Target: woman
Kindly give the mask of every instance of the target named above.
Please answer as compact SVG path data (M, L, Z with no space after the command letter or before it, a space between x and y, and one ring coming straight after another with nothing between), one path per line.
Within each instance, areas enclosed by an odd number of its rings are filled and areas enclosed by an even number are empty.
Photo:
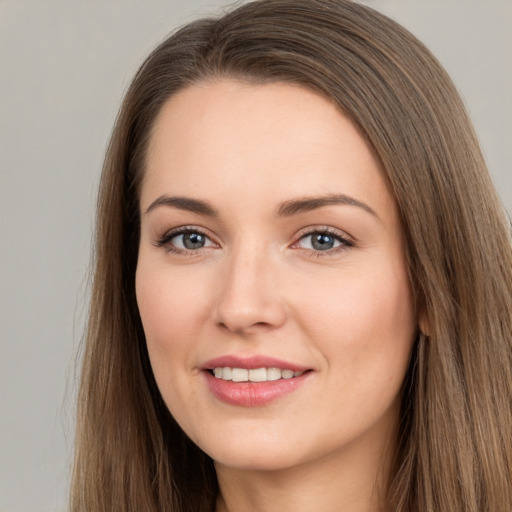
M509 226L487 173L473 130L451 81L429 52L403 28L373 10L344 0L268 0L246 4L220 18L193 22L170 37L151 54L135 77L121 108L106 158L99 196L95 275L79 402L72 510L223 511L277 510L426 511L507 511L512 509L512 256Z

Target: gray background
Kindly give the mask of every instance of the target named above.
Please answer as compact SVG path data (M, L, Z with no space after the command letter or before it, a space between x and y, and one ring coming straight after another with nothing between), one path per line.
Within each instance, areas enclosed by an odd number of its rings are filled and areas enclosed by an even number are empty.
M65 511L73 429L73 405L76 386L75 356L80 341L87 304L87 272L95 193L105 146L123 92L142 58L174 27L201 15L216 11L227 3L219 0L100 0L83 2L68 0L0 0L0 396L0 512ZM494 179L508 211L512 210L512 0L370 0L366 2L404 24L430 47L452 75L471 112Z

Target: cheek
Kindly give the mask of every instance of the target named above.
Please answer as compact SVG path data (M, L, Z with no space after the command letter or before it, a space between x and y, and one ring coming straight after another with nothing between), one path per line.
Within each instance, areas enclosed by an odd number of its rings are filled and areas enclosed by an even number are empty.
M302 323L303 330L309 330L310 338L315 340L320 351L324 353L329 365L337 368L344 374L352 378L377 379L381 378L398 379L405 371L408 361L416 326L411 290L406 273L401 267L397 270L393 266L387 268L367 266L363 272L347 271L343 277L330 280L321 292L319 287L309 288L308 293L302 293L301 313L297 315Z
M189 404L195 402L194 389L189 386L188 378L194 374L196 360L194 357L195 341L201 338L200 331L204 325L205 305L200 303L200 297L206 296L198 288L198 283L169 270L166 264L160 267L153 261L150 265L144 260L140 261L136 276L136 291L137 301L146 339L147 348L152 369L157 385L168 408L176 418L188 418Z
M201 319L205 317L206 311L205 305L199 302L204 295L198 291L197 284L170 272L165 268L159 270L157 266L145 265L143 261L137 269L136 278L136 293L139 310L146 338L149 353L155 373L160 362L164 365L177 360L176 355L185 351L188 347L188 341L193 338L202 324Z

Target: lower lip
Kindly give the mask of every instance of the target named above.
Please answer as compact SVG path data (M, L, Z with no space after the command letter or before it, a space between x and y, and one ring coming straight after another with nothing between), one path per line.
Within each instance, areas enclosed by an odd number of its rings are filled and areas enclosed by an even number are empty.
M214 377L209 371L203 371L208 387L215 397L228 404L247 407L253 407L262 406L293 392L302 385L312 372L306 372L299 376L288 379L280 379L275 381L255 382L238 382L229 381Z

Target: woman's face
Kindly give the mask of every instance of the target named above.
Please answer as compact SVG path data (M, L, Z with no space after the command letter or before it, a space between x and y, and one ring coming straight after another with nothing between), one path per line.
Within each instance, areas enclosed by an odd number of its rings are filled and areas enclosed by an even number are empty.
M373 465L393 439L399 408L399 394L409 358L416 325L397 209L374 156L354 125L325 98L300 87L282 84L251 85L225 79L190 87L173 96L161 111L151 136L141 194L141 238L136 278L137 298L155 379L169 409L188 436L220 465L250 469L282 469L331 458L354 458Z

